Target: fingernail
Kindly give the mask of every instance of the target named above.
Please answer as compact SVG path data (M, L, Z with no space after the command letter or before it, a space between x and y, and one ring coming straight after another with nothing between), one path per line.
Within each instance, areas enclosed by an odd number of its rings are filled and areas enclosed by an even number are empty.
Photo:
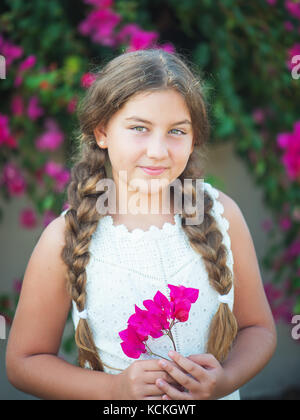
M168 354L171 358L172 357L175 355L175 352L171 350L171 352L170 350Z
M165 367L166 367L166 362L164 360L160 360L159 362L160 366Z

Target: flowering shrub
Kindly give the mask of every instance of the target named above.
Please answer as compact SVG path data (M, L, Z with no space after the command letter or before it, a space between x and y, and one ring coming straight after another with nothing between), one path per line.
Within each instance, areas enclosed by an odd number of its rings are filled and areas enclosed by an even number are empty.
M258 0L254 2L237 2L233 0L177 1L144 0L142 4L135 0L78 0L74 8L72 2L54 0L48 2L17 0L4 0L0 6L0 53L6 60L6 79L0 79L1 98L0 119L0 194L3 201L26 196L31 205L21 209L18 222L21 227L28 229L46 225L66 207L66 186L70 177L71 158L76 146L73 142L76 126L76 106L81 96L94 79L93 67L110 56L143 48L161 48L171 53L176 50L186 54L204 76L206 85L205 94L208 102L213 131L211 141L215 144L231 142L236 153L244 162L255 183L262 189L264 201L271 213L271 219L260 221L270 241L261 264L271 273L273 286L279 290L289 316L276 316L278 320L291 318L292 313L300 313L300 251L298 245L300 238L300 151L299 108L300 98L299 79L295 79L291 73L296 67L294 58L300 55L299 41L300 25L300 0ZM222 187L221 181L210 178ZM272 294L268 294L273 309Z
M168 284L170 291L170 302L159 290L155 295L153 300L144 300L143 303L147 310L142 310L135 304L135 314L131 315L128 321L128 327L118 334L123 341L121 345L123 352L129 357L138 359L141 353L147 353L146 346L150 355L155 355L146 343L149 337L158 338L166 334L173 343L174 349L176 351L175 343L171 331L173 326L178 322L183 322L187 321L192 303L195 303L198 298L199 290L192 288L187 288L183 286L176 286Z

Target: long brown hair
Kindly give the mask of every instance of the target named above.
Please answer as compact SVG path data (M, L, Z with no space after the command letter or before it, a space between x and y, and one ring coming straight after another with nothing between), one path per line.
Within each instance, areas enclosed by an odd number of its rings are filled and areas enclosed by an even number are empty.
M191 116L194 138L194 149L183 172L179 178L183 187L185 177L194 180L202 176L202 166L199 159L204 153L210 132L210 126L205 98L205 92L198 73L183 55L179 53L170 54L160 49L147 49L122 54L109 61L95 73L95 81L87 90L77 109L79 122L78 147L71 172L71 181L68 187L68 197L69 209L66 215L65 242L62 257L67 266L67 284L69 293L80 312L85 308L86 298L86 267L90 259L89 246L92 236L102 215L96 210L96 201L102 193L96 190L97 181L107 177L106 164L109 160L107 149L100 149L92 132L100 122L104 127L114 113L118 110L135 94L147 91L174 89L184 97ZM204 221L197 225L186 225L185 220L188 215L183 210L182 217L182 227L187 235L191 245L203 258L211 286L221 295L226 294L231 290L233 283L232 271L227 267L227 251L222 241L223 237L212 214L213 198L204 190ZM211 322L206 351L212 354L221 362L225 359L237 334L237 322L227 303L221 303ZM76 329L75 338L78 349L78 362L82 368L88 363L93 370L104 371L104 368L93 339L93 335L86 319L80 319ZM191 194L183 188L182 194ZM194 186L191 193L195 195Z

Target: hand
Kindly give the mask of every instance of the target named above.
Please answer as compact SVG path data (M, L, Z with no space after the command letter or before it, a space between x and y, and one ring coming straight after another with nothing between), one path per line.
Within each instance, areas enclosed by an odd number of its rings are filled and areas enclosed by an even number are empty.
M164 381L163 385L159 385L159 380L156 381L157 386L164 392L163 400L212 400L221 398L229 393L227 379L225 371L215 357L211 354L197 354L184 357L176 351L173 356L169 355L176 364L175 365L165 360L159 360L159 365L175 380L185 388L185 391L181 392L180 391ZM162 362L166 362L166 366L162 366Z
M182 386L177 383L176 380L160 367L158 363L159 359L153 359L149 360L138 360L134 362L126 369L119 374L114 375L114 399L127 400L161 400L164 393L156 384L157 379L161 378L166 382L164 383L172 384L176 390L183 390ZM174 363L170 361L169 363Z

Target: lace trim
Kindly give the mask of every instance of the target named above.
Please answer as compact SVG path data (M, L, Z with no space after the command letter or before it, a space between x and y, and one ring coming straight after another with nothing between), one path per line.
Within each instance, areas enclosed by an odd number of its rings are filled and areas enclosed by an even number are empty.
M162 228L158 228L157 226L151 225L148 230L145 231L139 228L135 228L130 232L127 227L123 224L117 225L115 227L113 217L109 215L104 216L101 220L108 228L114 230L115 232L135 238L143 236L149 236L153 234L173 233L177 229L178 229L181 224L181 218L179 214L174 214L174 223L166 222L163 224Z

